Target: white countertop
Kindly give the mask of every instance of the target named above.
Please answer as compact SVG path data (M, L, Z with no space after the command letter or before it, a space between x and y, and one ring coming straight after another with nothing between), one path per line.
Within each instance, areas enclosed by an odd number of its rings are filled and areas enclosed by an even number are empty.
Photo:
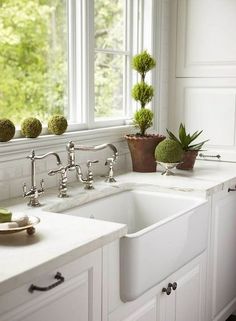
M89 191L85 191L79 183L69 185L68 189L71 197L67 199L58 199L56 196L56 189L48 190L41 198L41 202L45 204L40 208L30 208L26 206L26 201L21 198L1 202L1 206L10 208L13 212L18 211L23 211L29 215L39 216L41 220L40 224L36 228L36 234L32 236L28 236L25 232L9 235L0 235L0 295L25 283L31 280L35 275L39 275L73 260L101 247L114 240L121 237L127 233L127 229L125 225L102 221L92 220L60 214L52 213L48 211L59 212L69 207L77 206L95 199L127 189L143 186L165 191L179 193L183 192L205 197L223 189L236 183L236 163L211 162L207 161L197 161L193 171L185 171L175 170L176 176L162 176L159 171L155 173L138 173L132 172L118 176L117 183L108 184L103 182L95 182L95 190Z

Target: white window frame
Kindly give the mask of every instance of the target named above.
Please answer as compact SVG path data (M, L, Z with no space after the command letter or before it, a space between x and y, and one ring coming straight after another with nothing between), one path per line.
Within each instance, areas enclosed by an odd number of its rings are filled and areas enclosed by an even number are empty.
M70 124L68 130L76 130L102 128L131 124L133 112L137 109L137 105L131 100L131 90L133 83L137 81L137 73L132 73L130 62L132 56L137 53L143 50L143 33L145 32L143 23L145 14L144 5L145 0L126 0L126 42L124 50L96 49L94 42L94 0L68 0L70 17L71 17L69 43L69 50L70 54L69 59L69 75L70 95L69 99L70 109L70 114L75 119L75 124ZM98 52L117 53L126 56L127 65L125 69L124 84L125 91L124 96L125 117L113 119L95 119L94 110L95 103L94 86L94 51ZM82 113L77 113L77 106L81 106ZM148 49L152 48L152 38L150 34L150 44ZM82 122L78 123L79 117L82 117Z
M69 64L69 70L68 85L70 89L69 103L71 107L68 115L75 119L83 118L83 123L69 123L67 132L61 136L48 135L47 129L43 128L42 135L35 139L20 138L20 130L17 130L15 138L9 142L0 144L0 154L1 158L0 162L10 157L14 158L16 154L20 159L20 154L24 154L32 147L41 149L48 148L52 145L59 146L69 140L76 140L79 134L80 141L97 141L105 139L110 142L118 140L125 134L133 132L132 119L133 112L137 109L137 105L131 98L131 89L133 84L137 82L138 78L137 73L132 71L130 66L126 77L129 78L129 86L126 86L126 107L128 111L127 118L109 121L99 121L95 123L93 117L94 110L93 79L94 49L93 16L93 0L68 0L68 13L70 17L70 23L68 28ZM156 59L160 48L155 43L156 39L155 35L157 26L161 27L161 24L156 21L160 0L129 0L131 10L126 13L129 15L130 23L129 25L131 30L129 39L130 45L130 57L146 48ZM153 100L153 106L157 106L156 102L160 98L156 98L160 82L159 75L150 79L155 88L156 95ZM148 30L150 37L144 38ZM77 106L83 106L80 113ZM79 50L82 44L83 51ZM152 108L155 112L157 108ZM157 33L160 34L160 28ZM82 89L77 90L78 87Z

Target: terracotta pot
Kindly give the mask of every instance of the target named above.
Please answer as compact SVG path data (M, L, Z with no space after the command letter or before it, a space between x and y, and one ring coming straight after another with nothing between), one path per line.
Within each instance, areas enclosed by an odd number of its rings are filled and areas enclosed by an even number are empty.
M196 158L198 154L198 151L185 151L182 159L182 163L178 164L176 167L177 169L186 170L192 170L194 166Z
M127 141L131 155L132 163L133 167L133 171L138 172L156 172L156 162L154 153L157 145L167 137L160 135L156 134L158 135L148 135L144 136L132 135L126 135L125 137Z

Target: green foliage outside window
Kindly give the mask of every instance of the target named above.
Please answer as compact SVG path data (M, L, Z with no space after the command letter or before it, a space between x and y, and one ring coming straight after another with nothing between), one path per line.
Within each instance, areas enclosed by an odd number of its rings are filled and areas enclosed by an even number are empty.
M51 113L63 113L66 104L67 65L66 40L67 36L65 6L64 2L60 0L0 0L0 118L10 118L15 124L20 124L23 119L32 116L39 118L45 122Z

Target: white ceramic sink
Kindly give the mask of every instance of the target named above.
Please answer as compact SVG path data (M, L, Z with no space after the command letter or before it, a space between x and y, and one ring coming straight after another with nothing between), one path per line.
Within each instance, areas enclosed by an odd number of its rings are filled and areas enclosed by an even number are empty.
M133 300L155 285L205 250L207 246L208 208L207 202L202 199L177 195L170 193L166 193L135 190L129 190L87 203L87 204L69 209L62 213L66 214L127 224L128 228L128 234L120 240L120 271L121 297L123 301L129 301Z

